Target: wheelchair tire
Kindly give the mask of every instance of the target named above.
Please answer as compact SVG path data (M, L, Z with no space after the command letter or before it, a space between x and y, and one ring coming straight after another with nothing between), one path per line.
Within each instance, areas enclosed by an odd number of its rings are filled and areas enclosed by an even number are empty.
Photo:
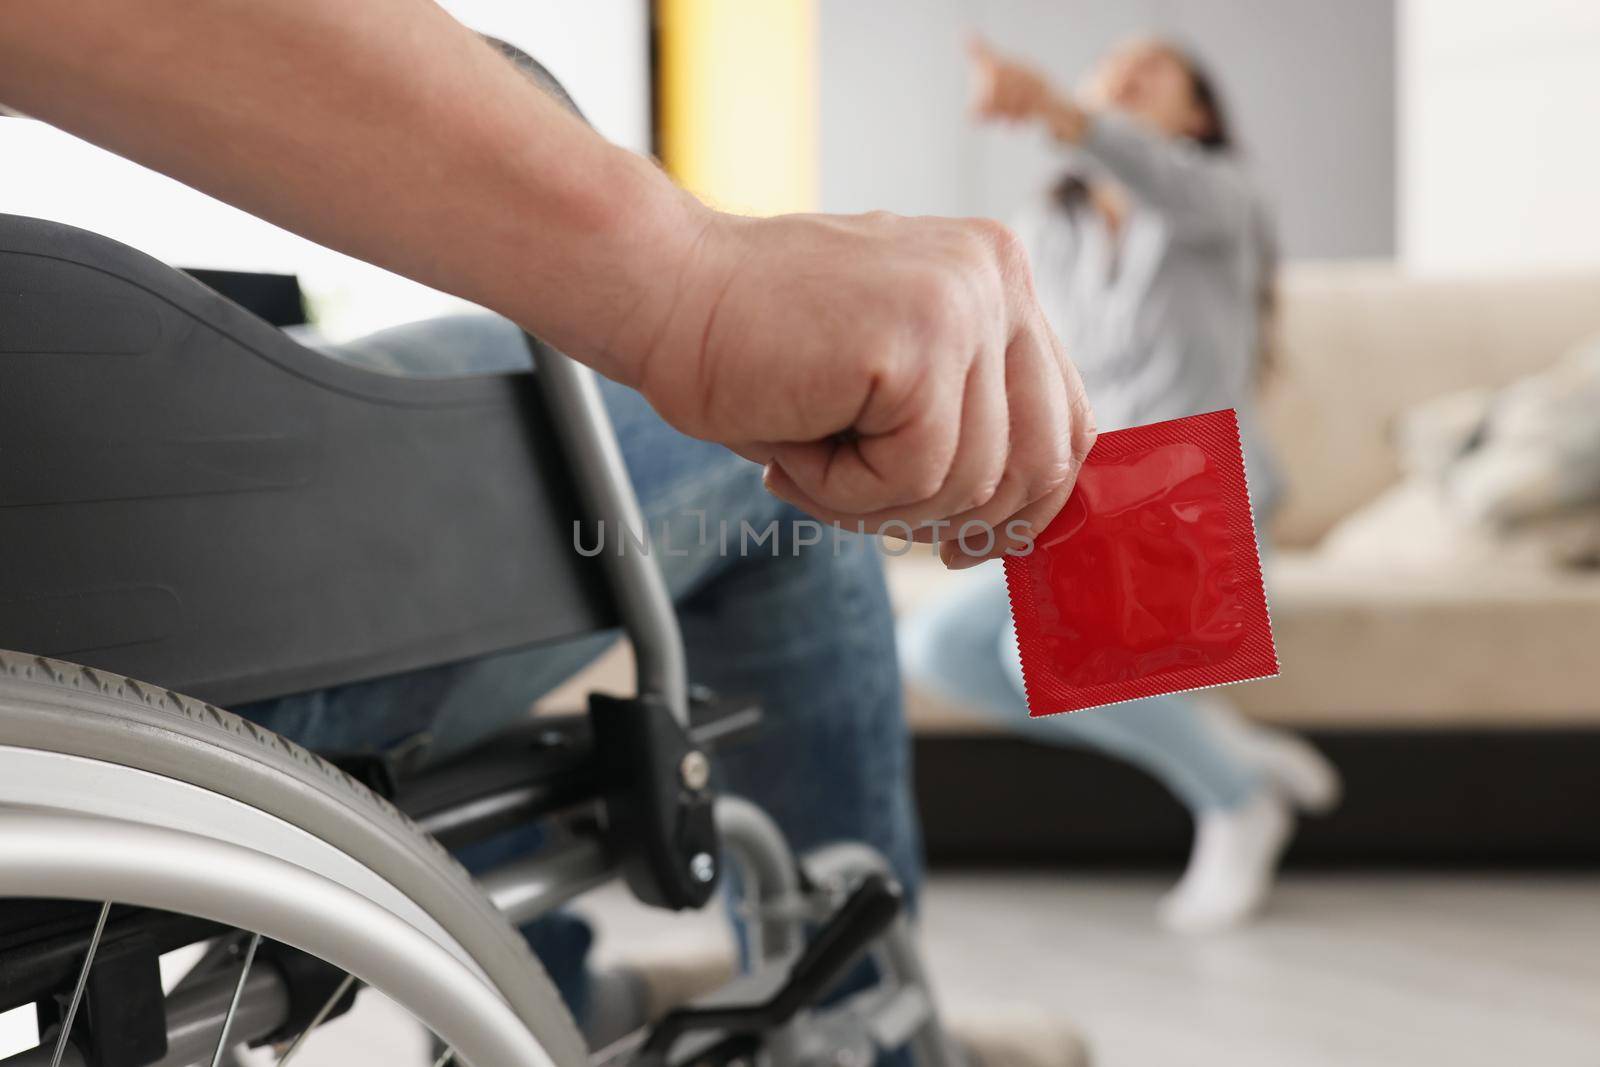
M283 820L338 849L392 884L438 923L470 956L559 1067L582 1067L588 1063L587 1047L561 998L521 934L514 930L455 859L392 805L314 754L229 712L158 687L70 663L0 650L0 745L80 757L162 775L224 796Z

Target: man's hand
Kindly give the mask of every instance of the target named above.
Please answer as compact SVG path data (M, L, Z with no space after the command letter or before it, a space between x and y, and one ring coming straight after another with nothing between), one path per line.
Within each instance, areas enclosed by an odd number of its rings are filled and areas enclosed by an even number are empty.
M675 305L634 380L667 421L693 436L716 440L767 466L768 489L817 517L845 525L942 541L945 562L961 567L1023 547L1060 511L1095 434L1080 380L1036 303L1027 258L1008 229L988 221L875 216L788 216L763 221L712 215L681 270Z

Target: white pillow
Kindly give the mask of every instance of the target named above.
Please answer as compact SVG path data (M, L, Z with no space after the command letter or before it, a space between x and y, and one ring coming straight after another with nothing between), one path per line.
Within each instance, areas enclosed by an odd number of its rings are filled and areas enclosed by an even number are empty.
M1488 566L1505 567L1600 566L1600 338L1595 338L1544 371L1497 390L1479 389L1443 396L1415 406L1402 417L1396 437L1404 480L1341 522L1323 539L1322 554L1343 563L1390 570L1452 570Z
M1444 471L1444 482L1451 504L1470 520L1507 526L1558 515L1566 511L1600 505L1600 339L1593 340L1541 374L1524 377L1495 395L1477 445Z

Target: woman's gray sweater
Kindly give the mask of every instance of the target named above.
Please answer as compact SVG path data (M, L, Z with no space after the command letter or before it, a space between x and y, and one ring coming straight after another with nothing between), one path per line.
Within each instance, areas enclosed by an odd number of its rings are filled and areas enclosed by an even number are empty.
M1252 398L1260 349L1261 292L1274 263L1268 211L1241 168L1229 156L1157 134L1118 114L1094 115L1074 155L1083 179L1108 178L1129 193L1129 208L1116 235L1088 197L1064 206L1053 199L1034 206L1015 225L1031 257L1037 293L1045 312L1082 374L1101 429L1114 429L1230 407L1240 410L1253 493L1259 513L1274 494L1276 475L1257 431Z

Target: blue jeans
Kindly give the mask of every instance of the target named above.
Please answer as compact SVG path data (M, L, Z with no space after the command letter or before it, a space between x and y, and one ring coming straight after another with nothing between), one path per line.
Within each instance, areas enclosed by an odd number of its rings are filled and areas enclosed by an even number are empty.
M920 837L910 793L909 739L903 717L891 612L875 541L845 535L802 546L791 523L805 517L764 491L758 467L718 446L685 437L667 426L636 392L607 381L601 388L648 525L658 534L665 523L671 551L654 553L677 602L693 680L725 694L759 698L767 715L760 735L737 747L719 769L724 789L752 799L773 816L798 850L841 839L863 840L883 852L910 896L921 880ZM238 712L313 749L347 751L405 745L420 749L425 763L463 751L525 715L531 703L604 651L616 636L605 633L553 647L517 651L245 706ZM517 327L490 315L461 315L401 327L327 350L332 356L376 370L425 376L489 373L527 368L530 359ZM582 1020L589 930L574 916L549 916L529 930L530 940ZM776 522L778 538L738 552L740 521L759 531ZM735 531L724 553L715 532L721 519Z

